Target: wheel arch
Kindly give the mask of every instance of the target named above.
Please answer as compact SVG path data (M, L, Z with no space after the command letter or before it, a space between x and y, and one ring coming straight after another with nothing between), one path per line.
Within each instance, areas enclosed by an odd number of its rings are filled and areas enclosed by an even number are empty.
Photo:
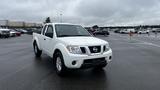
M62 54L64 61L65 67L66 65L67 60L66 62L66 60L68 56L68 54L66 46L64 44L60 44L60 43L56 45L55 48L54 50L53 48L52 56L53 60L54 60L56 52L60 52Z
M40 44L38 38L34 38L33 41L33 47L35 44L35 42L40 50L41 50Z
M62 53L58 48L56 50L55 48L53 55L53 59L54 59L57 52L61 52Z

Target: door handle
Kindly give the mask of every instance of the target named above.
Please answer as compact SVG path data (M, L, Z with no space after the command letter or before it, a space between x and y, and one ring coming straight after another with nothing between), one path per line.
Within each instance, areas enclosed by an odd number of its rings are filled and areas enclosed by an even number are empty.
M45 37L44 40L46 40Z

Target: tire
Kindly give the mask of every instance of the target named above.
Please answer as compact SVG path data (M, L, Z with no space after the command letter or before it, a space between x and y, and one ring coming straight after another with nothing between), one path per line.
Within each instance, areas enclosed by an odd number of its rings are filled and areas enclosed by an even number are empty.
M63 76L66 72L66 68L67 69L65 65L64 66L64 61L62 53L59 51L57 52L56 53L54 57L55 62L55 66L56 72L59 76Z
M41 49L40 51L36 42L35 41L33 45L34 49L34 52L36 57L40 57L42 53Z

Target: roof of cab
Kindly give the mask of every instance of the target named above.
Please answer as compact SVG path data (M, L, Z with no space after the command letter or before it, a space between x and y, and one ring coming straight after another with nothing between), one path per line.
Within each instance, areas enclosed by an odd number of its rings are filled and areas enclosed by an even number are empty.
M58 24L65 25L75 25L77 24L65 23L47 23L43 25L52 25L50 24L54 25Z

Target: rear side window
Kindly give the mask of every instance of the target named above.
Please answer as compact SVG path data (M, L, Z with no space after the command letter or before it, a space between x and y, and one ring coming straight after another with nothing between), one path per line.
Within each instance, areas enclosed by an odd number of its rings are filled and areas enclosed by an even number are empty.
M43 29L42 34L45 35L45 31L47 27L47 25L45 25Z

